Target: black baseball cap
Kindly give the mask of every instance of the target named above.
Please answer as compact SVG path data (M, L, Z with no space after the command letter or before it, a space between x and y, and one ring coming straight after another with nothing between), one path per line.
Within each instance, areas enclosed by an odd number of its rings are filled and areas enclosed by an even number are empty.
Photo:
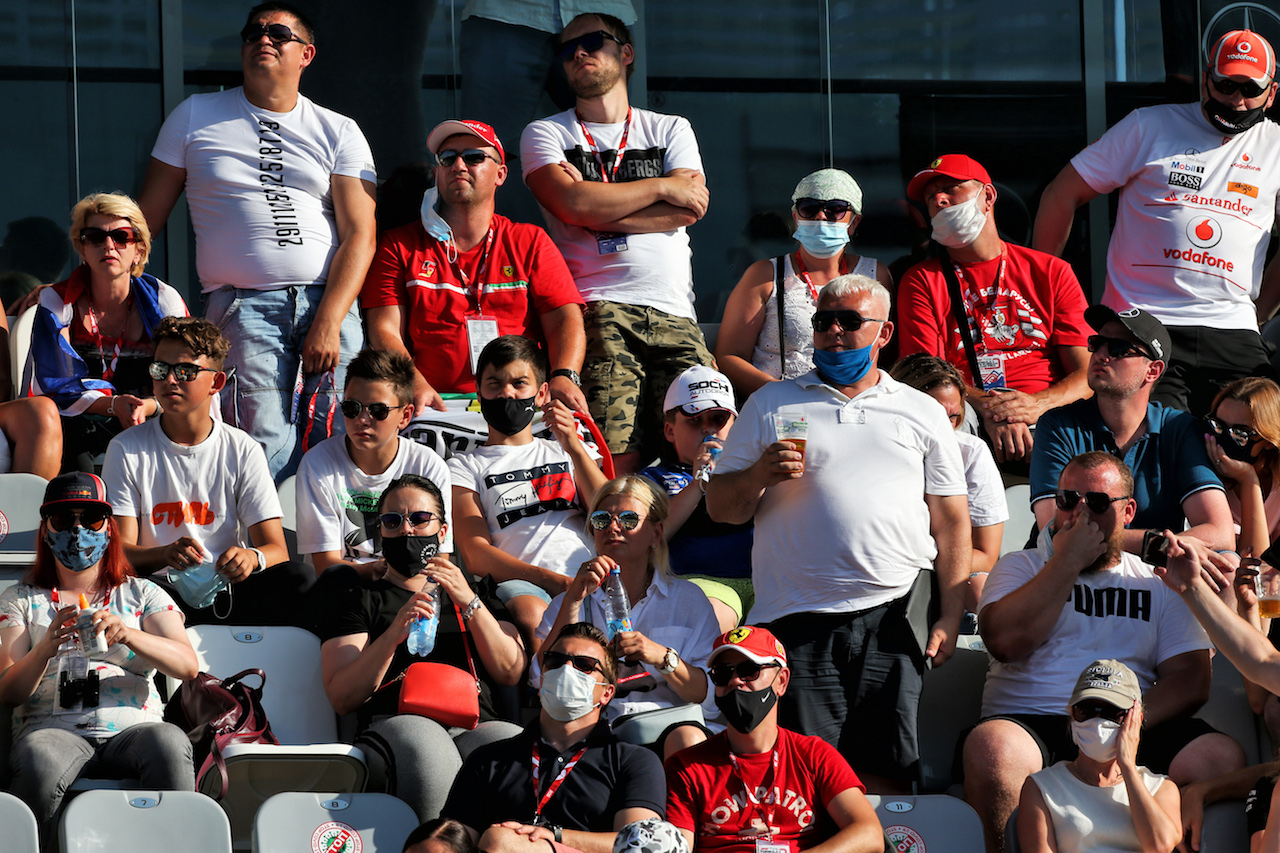
M1163 324L1153 316L1141 309L1131 308L1119 312L1105 305L1096 305L1088 307L1084 313L1085 319L1094 330L1099 332L1106 323L1114 321L1122 324L1141 343L1146 346L1155 359L1167 362L1172 352L1171 338Z

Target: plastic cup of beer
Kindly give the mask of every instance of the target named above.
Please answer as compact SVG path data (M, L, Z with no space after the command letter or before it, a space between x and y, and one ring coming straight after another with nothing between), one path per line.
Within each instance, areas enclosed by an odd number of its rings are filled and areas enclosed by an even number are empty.
M1249 564L1258 563L1257 569L1258 573L1254 578L1255 588L1258 597L1260 618L1268 619L1280 617L1280 573L1274 568L1264 563L1246 558L1241 561L1243 569L1247 560Z
M803 414L797 413L778 412L773 415L777 441L792 441L801 455L801 461L803 465L806 452L808 425L806 418Z

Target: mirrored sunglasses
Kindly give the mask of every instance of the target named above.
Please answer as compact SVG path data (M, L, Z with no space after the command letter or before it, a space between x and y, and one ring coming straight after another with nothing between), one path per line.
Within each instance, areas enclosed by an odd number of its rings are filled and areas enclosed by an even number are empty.
M1226 434L1237 445L1241 447L1249 447L1261 438L1259 433L1254 429L1238 424L1228 424L1214 416L1206 416L1204 419L1206 424L1216 437L1221 438Z
M192 363L185 363L171 364L160 361L153 361L148 368L148 372L151 378L156 381L166 381L171 371L178 381L187 382L193 381L201 372L219 372L215 369L205 367Z
M379 518L382 527L387 530L396 530L401 528L407 518L411 528L421 528L428 525L437 518L437 514L429 511L414 511L407 514L396 512L389 512L381 514Z
M479 165L487 159L492 160L497 163L502 163L498 158L481 149L472 148L461 151L449 149L437 153L437 161L443 168L451 168L460 156L465 166L474 167Z
M606 530L616 520L624 530L630 531L637 528L642 519L638 512L629 510L623 511L615 515L603 510L597 510L589 515L589 523L594 530Z

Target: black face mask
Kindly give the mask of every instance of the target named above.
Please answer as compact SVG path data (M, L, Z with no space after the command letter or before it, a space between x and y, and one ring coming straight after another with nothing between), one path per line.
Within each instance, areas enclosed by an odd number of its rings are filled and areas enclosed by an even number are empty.
M777 701L778 697L771 685L761 690L755 691L736 689L722 696L715 696L715 704L722 713L728 725L744 734L748 734L761 724Z
M1249 129L1264 119L1265 105L1249 110L1237 110L1210 96L1203 104L1209 122L1214 130L1229 136L1234 136Z
M389 567L406 577L414 577L425 569L429 560L438 554L440 546L440 533L426 536L382 537L382 551Z
M488 425L495 430L507 436L515 435L530 425L537 411L535 397L521 398L504 398L488 399L480 396L479 403L481 413Z

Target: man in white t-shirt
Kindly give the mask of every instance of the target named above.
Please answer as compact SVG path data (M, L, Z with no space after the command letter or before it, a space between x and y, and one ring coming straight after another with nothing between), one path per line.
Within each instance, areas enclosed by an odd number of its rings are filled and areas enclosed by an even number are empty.
M832 279L821 291L813 321L815 370L796 379L770 383L756 391L743 406L706 490L707 510L714 521L741 523L754 517L752 620L767 625L789 651L793 677L780 719L789 728L822 737L842 752L873 792L908 790L919 760L916 724L924 663L942 664L954 651L971 557L970 523L960 450L944 411L933 399L896 381L874 365L892 333L889 292L873 278L849 274ZM930 569L936 570L940 616L930 625L923 604L929 600ZM802 422L806 431L800 442L794 428Z
M1246 29L1226 33L1215 45L1201 83L1201 103L1156 106L1135 110L1073 159L1044 191L1036 218L1033 246L1060 256L1068 239L1075 209L1100 194L1120 190L1118 213L1108 253L1104 304L1116 310L1142 308L1169 328L1174 354L1151 399L1203 416L1220 386L1240 376L1273 374L1257 327L1280 306L1280 264L1263 269L1270 235L1280 207L1280 126L1263 117L1276 98L1275 53L1266 39Z
M260 445L246 433L211 416L212 395L223 388L227 377L222 368L229 344L212 323L202 318L172 317L163 320L154 334L156 349L151 371L154 396L161 402L162 414L121 434L108 445L103 473L126 556L138 574L158 581L179 601L190 625L226 619L234 624L300 624L299 601L311 581L302 566L290 562L281 521L281 506ZM217 592L219 576L232 586L226 592Z
M445 520L449 525L451 502L448 467L434 450L399 434L413 418L414 363L407 354L364 348L347 366L341 409L346 431L322 442L302 457L296 480L298 552L309 557L317 575L340 562L355 566L364 578L374 580L385 574L386 564L381 555L381 530L377 506L385 487L404 474L418 474L435 483L443 495ZM448 538L440 550L450 551Z
M224 417L263 443L272 475L279 482L294 472L305 447L327 436L333 418L344 358L361 348L362 333L355 303L375 249L374 195L376 174L370 149L357 124L299 95L300 76L317 55L313 29L301 12L286 3L270 2L253 8L240 37L244 87L189 97L170 114L161 129L138 201L153 232L160 231L182 191L186 191L197 242L197 270L207 303L206 315L224 330L230 343L228 391L222 397Z
M1054 497L1057 511L1035 548L1008 554L997 563L986 582L979 611L979 629L993 659L983 694L982 721L968 736L963 745L965 797L983 819L989 852L1003 850L1004 829L1027 776L1075 754L1066 716L1074 676L1095 659L1108 654L1132 668L1143 688L1144 730L1138 756L1139 763L1182 784L1214 777L1244 767L1244 752L1234 740L1192 716L1208 698L1211 670L1208 639L1188 610L1139 557L1123 550L1124 527L1137 513L1132 474L1122 460L1104 451L1091 451L1075 457L1062 471Z
M634 68L634 48L628 28L612 15L584 14L575 17L561 34L559 56L577 100L575 108L527 125L520 144L523 178L544 210L548 232L562 253L586 304L587 347L582 380L592 415L601 426L619 474L637 471L642 446L656 453L662 440L661 407L666 389L678 374L692 364L713 364L694 314L690 247L685 229L705 215L709 197L696 140L687 119L630 107L626 82Z

